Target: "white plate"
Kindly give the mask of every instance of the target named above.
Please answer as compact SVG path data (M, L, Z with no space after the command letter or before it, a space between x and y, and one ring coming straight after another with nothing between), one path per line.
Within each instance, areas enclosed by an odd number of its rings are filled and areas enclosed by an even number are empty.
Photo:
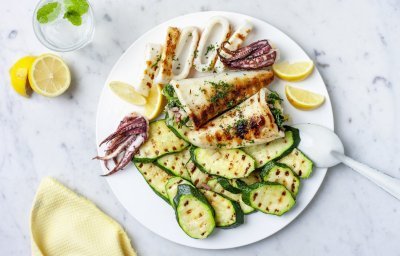
M302 185L297 198L296 206L289 212L282 217L278 217L257 212L245 217L245 224L233 229L217 229L209 238L202 240L191 239L180 228L176 221L173 209L154 193L134 166L130 165L126 169L106 178L115 195L130 214L146 227L155 233L167 239L180 244L196 248L217 249L233 248L250 244L270 236L285 227L301 213L312 199L323 181L327 169L316 168L310 178L302 181ZM98 107L96 130L97 143L115 130L119 122L124 116L133 111L140 112L141 108L125 103L114 95L108 87L109 81L120 80L133 84L137 83L142 66L145 45L150 42L157 43L163 43L167 27L172 26L182 27L189 26L196 26L200 28L213 16L220 15L228 18L235 29L247 19L254 25L254 30L246 41L246 43L261 39L269 39L280 49L281 59L292 61L310 59L301 47L281 31L265 22L245 15L227 12L201 12L178 17L157 26L136 40L120 58L111 71L105 84ZM292 107L285 99L284 106L286 112L291 115L291 123L315 123L333 129L333 117L330 100L324 82L316 69L309 78L294 85L325 95L326 101L322 107L312 111L300 111ZM270 88L278 91L285 98L283 88L284 82L277 79ZM103 150L99 148L99 154L103 155ZM103 172L107 171L102 164Z

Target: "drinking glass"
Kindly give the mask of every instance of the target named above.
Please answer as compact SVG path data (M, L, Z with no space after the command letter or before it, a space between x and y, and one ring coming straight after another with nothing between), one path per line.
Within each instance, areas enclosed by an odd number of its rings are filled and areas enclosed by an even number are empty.
M90 43L93 37L95 28L92 8L88 0L86 0L89 6L88 11L80 17L83 19L81 25L75 26L67 19L63 17L66 10L66 8L63 0L41 0L36 7L33 17L33 26L36 36L43 45L52 50L59 52L67 52L79 49ZM44 24L39 22L37 18L37 12L44 5L55 2L60 4L61 9L60 13L56 19L50 22Z

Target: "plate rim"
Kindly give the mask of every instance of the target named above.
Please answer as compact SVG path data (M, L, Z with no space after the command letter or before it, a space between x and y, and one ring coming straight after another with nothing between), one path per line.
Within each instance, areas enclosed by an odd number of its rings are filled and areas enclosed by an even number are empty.
M117 67L119 62L124 58L136 42L144 38L153 33L158 27L163 26L176 20L188 16L203 14L219 16L230 15L238 15L246 18L250 18L269 25L277 30L290 40L292 41L311 59L310 57L300 44L279 28L262 19L238 12L224 11L198 11L176 16L160 23L150 29L135 39L118 58L109 72L102 88L96 110L95 136L97 152L99 152L98 142L99 140L99 128L100 105L104 97L107 84ZM180 245L192 248L211 250L220 250L236 248L250 245L270 237L274 235L288 226L303 213L316 196L325 180L328 168L319 168L319 172L324 172L321 182L318 186L310 201L308 201L302 210L292 219L279 229L273 232L269 235L255 240L251 242L230 246L226 246L215 248L210 248L199 246L185 244L175 240L171 240L170 238L158 233L144 224L135 217L130 212L120 200L110 183L110 179L106 177L107 183L118 202L128 213L133 218L141 225L153 233L167 240ZM333 131L335 122L332 103L327 86L316 65L314 68L317 72L322 81L327 92L327 96L329 103L329 109L331 113L331 124L326 127ZM100 163L99 164L104 172L104 166Z

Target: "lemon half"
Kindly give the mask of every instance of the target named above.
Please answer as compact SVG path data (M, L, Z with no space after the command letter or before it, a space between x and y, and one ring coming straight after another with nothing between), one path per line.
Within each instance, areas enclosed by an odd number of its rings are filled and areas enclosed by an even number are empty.
M292 86L287 85L286 84L285 89L286 96L289 102L295 107L304 110L311 110L317 108L323 104L326 98L322 95L318 94L305 90L297 88Z
M280 78L287 81L300 81L305 79L312 73L314 66L314 65L313 61L300 61L302 62L297 62L291 63L285 62L277 63L272 66L274 73Z
M29 70L31 67L36 58L35 56L25 56L17 61L11 68L9 72L10 76L11 84L15 91L19 94L25 97L29 97L31 95L32 91L31 87L29 86L28 77Z
M36 58L31 67L29 74L29 82L33 90L37 93L44 96L51 97L55 97L60 95L66 91L69 87L71 82L71 78L70 71L66 63L59 57L55 55L51 54L45 54Z

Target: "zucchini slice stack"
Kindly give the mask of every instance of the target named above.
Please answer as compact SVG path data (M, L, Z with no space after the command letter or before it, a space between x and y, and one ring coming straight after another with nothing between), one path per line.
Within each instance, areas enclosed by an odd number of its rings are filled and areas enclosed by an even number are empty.
M307 178L312 174L313 162L297 149L300 139L298 130L287 126L285 128L285 137L262 145L252 146L240 149L205 149L192 146L186 141L185 131L167 124L164 119L150 123L149 138L142 146L133 160L137 168L154 192L171 205L175 212L178 224L185 233L192 238L203 239L212 234L215 227L222 228L234 228L244 223L244 215L258 211L263 213L281 216L295 205L295 199L298 195L301 179Z

